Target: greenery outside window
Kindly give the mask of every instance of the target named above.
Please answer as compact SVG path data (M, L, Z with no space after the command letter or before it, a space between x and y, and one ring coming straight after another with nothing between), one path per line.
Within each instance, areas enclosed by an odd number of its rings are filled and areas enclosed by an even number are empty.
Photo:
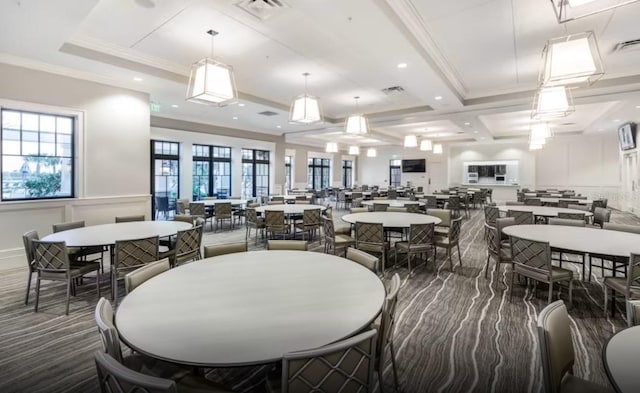
M308 187L312 188L315 190L319 190L330 187L330 178L331 166L330 168L331 161L330 159L316 158L308 158Z
M24 200L66 198L74 197L75 191L74 176L75 172L74 163L74 147L76 118L72 116L24 111L9 109L2 109L0 113L2 120L2 161L1 165L2 171L2 200Z
M229 197L231 193L231 147L199 145L193 145L192 149L193 157L193 199L198 200L203 197L215 195L219 197L224 196Z

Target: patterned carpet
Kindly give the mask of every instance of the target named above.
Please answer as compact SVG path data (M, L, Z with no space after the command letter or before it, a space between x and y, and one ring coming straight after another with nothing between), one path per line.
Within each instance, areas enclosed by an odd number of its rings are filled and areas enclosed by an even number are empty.
M456 264L454 271L449 271L443 250L439 251L435 267L432 260L409 279L405 268L397 270L403 279L399 297L395 342L400 383L402 392L542 392L542 377L535 326L537 313L546 305L546 287L541 284L537 294L521 285L515 284L513 303L508 300L507 284L510 275L504 266L495 274L492 269L487 280L484 276L486 246L483 239L483 216L477 209L464 221L461 240L462 266ZM87 280L72 300L69 317L64 315L64 285L43 283L39 313L33 313L33 293L28 307L24 306L26 269L9 269L0 273L0 392L98 392L92 355L101 346L93 317L97 298L92 280ZM603 294L598 271L593 272L593 281L575 284L573 306L569 310L577 361L574 373L604 386L608 385L601 358L602 347L609 337L625 326L621 311L612 319L602 313ZM263 377L266 366L210 370L206 377L222 382L241 392L264 392ZM244 229L205 235L204 245L244 240ZM638 218L630 214L614 212L612 222L640 224ZM387 365L384 375L386 391L393 391L391 369ZM102 281L103 294L108 295L108 281L105 276ZM313 246L314 250L322 251L317 241ZM567 301L566 291L560 296Z

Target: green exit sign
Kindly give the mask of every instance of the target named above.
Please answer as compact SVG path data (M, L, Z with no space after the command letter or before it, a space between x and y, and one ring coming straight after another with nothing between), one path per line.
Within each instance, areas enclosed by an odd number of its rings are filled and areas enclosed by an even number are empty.
M161 107L159 106L161 105L155 102L150 102L150 108L151 112L160 112Z

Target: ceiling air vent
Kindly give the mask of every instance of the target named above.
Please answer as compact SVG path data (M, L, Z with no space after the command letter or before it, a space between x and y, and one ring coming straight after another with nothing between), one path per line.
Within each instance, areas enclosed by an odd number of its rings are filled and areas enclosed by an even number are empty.
M633 39L635 40L624 41L626 42L621 42L615 45L613 49L613 52L620 52L640 49L640 39Z
M238 7L242 9L258 19L263 20L268 19L274 15L280 10L289 7L284 1L280 0L242 0L234 4Z
M404 92L404 88L400 86L394 86L390 87L382 89L382 92L388 95L393 94L401 93Z
M274 116L278 114L278 113L271 111L265 111L257 113L260 115L267 116Z

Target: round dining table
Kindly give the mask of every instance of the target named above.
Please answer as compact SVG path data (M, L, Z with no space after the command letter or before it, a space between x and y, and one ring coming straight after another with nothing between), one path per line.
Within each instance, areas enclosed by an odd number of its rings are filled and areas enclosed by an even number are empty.
M384 228L409 228L411 224L428 224L432 223L438 225L442 221L438 217L415 213L395 212L364 212L360 213L354 213L345 215L341 217L343 221L354 225L357 221L371 223L382 223Z
M562 208L546 206L513 205L500 205L502 206L497 206L500 212L506 213L508 210L521 211L532 212L534 216L539 217L557 217L560 212L566 213L583 214L587 217L593 216L593 213L586 211L575 209Z
M635 326L620 331L611 337L606 343L602 354L606 372L610 381L618 393L633 393L640 392L640 326Z
M203 202L207 207L214 206L218 204L225 203L231 203L232 206L246 205L247 204L247 200L243 199L209 199L205 200L202 200L198 202Z
M157 236L161 238L175 235L178 231L188 229L193 226L187 222L173 221L139 221L135 222L114 223L95 225L72 229L59 232L48 235L41 239L45 241L64 241L68 247L112 246L115 245L116 241L137 239Z
M553 197L539 197L541 198L536 198L534 199L539 199L543 203L554 203L556 204L560 202L558 201L570 201L571 204L592 204L594 200L584 199L563 198Z
M260 206L255 208L256 213L263 214L266 210L275 211L284 211L285 215L290 214L294 214L298 215L303 214L304 210L316 209L320 209L322 211L326 209L326 207L321 205L303 204L277 204L273 205L268 205Z
M503 233L509 236L514 236L531 240L544 242L548 242L551 247L578 252L623 257L629 257L631 253L640 253L640 234L593 228L556 225L514 225L503 228Z
M118 307L115 321L121 339L136 351L152 357L181 364L206 367L251 365L279 361L286 353L320 347L348 337L369 326L381 310L386 293L382 281L372 272L361 265L331 254L300 251L253 251L208 258L183 265L152 278L127 295Z
M425 204L424 202L407 200L387 199L378 199L374 200L361 201L362 205L367 206L372 206L375 204L382 204L386 205L390 207L406 207L406 205L415 205L424 206Z

